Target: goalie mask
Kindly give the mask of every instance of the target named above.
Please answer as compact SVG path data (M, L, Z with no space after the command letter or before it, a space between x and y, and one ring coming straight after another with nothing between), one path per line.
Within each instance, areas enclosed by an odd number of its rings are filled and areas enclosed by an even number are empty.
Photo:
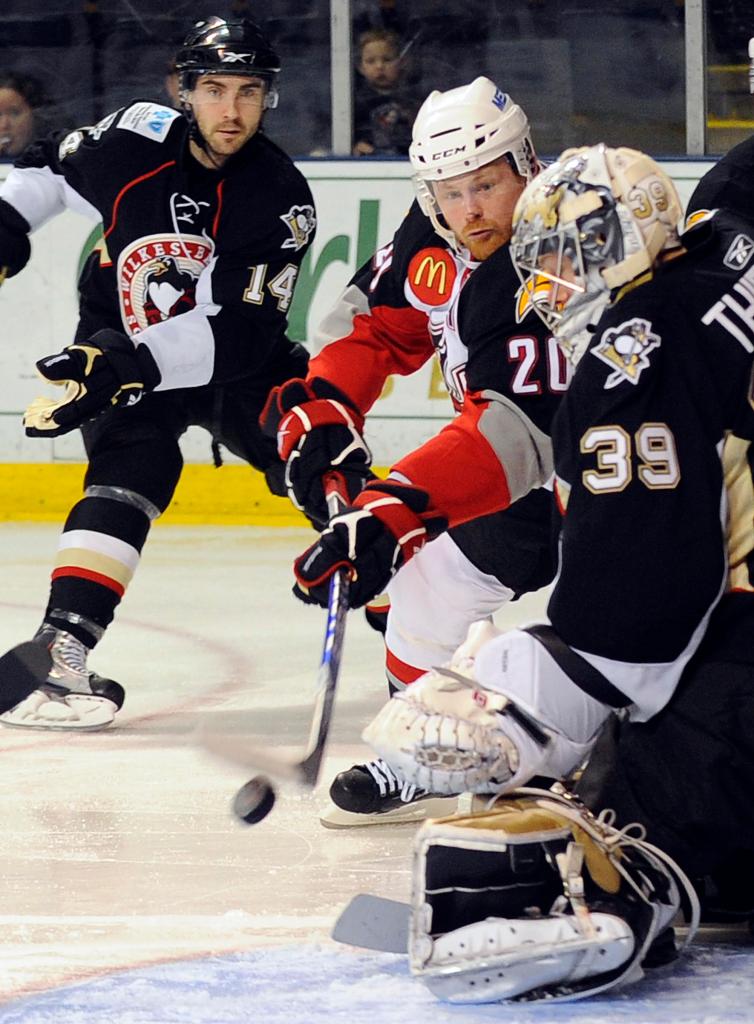
M683 210L674 185L654 161L643 153L623 147L614 149L601 145L565 151L557 162L545 169L523 192L514 211L511 257L533 306L557 338L572 362L576 364L586 349L599 317L620 288L653 270L661 253L680 246L677 226Z
M539 167L530 136L528 120L522 108L515 103L488 78L479 77L470 84L444 92L433 91L423 103L414 122L409 156L414 173L413 183L419 204L424 214L430 218L436 231L455 249L459 246L455 235L444 223L433 191L433 182L443 181L475 170L502 157L506 157L514 170L528 182L533 178Z

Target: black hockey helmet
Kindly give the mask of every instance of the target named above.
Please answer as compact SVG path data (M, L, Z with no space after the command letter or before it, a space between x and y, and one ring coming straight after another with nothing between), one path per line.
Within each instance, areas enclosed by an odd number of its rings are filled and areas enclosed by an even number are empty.
M266 106L273 107L277 104L277 95L272 86L276 75L280 70L280 60L270 42L256 23L248 19L226 20L215 15L196 23L187 36L176 57L175 68L180 77L180 90L191 91L199 74L256 75L268 80L268 92Z

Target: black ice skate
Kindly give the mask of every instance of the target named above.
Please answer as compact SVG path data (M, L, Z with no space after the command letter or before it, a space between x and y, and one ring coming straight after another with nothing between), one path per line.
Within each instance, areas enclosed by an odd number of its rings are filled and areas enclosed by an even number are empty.
M88 649L75 636L44 623L35 636L33 641L48 649L52 658L52 666L48 675L28 697L0 716L0 724L14 727L51 730L92 731L105 728L112 723L125 698L124 688L118 683L102 677L87 668Z
M452 814L458 809L459 800L469 797L441 796L430 793L404 781L394 773L385 761L380 759L355 766L338 774L329 788L332 804L320 817L321 824L329 828L348 828L372 825L407 823Z

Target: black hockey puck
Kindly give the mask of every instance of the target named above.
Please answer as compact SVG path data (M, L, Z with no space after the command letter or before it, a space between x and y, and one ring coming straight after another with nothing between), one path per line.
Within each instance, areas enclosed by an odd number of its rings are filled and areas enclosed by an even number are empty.
M276 798L275 792L269 780L264 775L258 775L247 782L238 790L233 801L233 812L238 819L250 825L258 823L266 817L274 806Z

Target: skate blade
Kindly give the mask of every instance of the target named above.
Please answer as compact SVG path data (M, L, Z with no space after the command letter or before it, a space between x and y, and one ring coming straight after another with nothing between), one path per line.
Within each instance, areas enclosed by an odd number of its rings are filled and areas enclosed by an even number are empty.
M15 722L6 720L5 716L0 716L0 727L39 732L74 733L88 733L104 731L111 728L113 724L112 721L100 724L78 725L58 725L33 723Z
M44 687L36 687L27 698L0 715L0 726L39 731L72 732L87 732L100 731L112 726L118 707L111 699L85 694L67 693L64 697L56 696ZM57 713L51 715L50 710L63 710L67 711L65 717Z
M368 814L345 811L332 802L320 817L320 822L323 827L333 829L343 829L383 825L393 825L417 823L428 819L448 816L459 812L459 797L452 796L448 797L432 797L386 811ZM465 809L462 813L468 813Z

